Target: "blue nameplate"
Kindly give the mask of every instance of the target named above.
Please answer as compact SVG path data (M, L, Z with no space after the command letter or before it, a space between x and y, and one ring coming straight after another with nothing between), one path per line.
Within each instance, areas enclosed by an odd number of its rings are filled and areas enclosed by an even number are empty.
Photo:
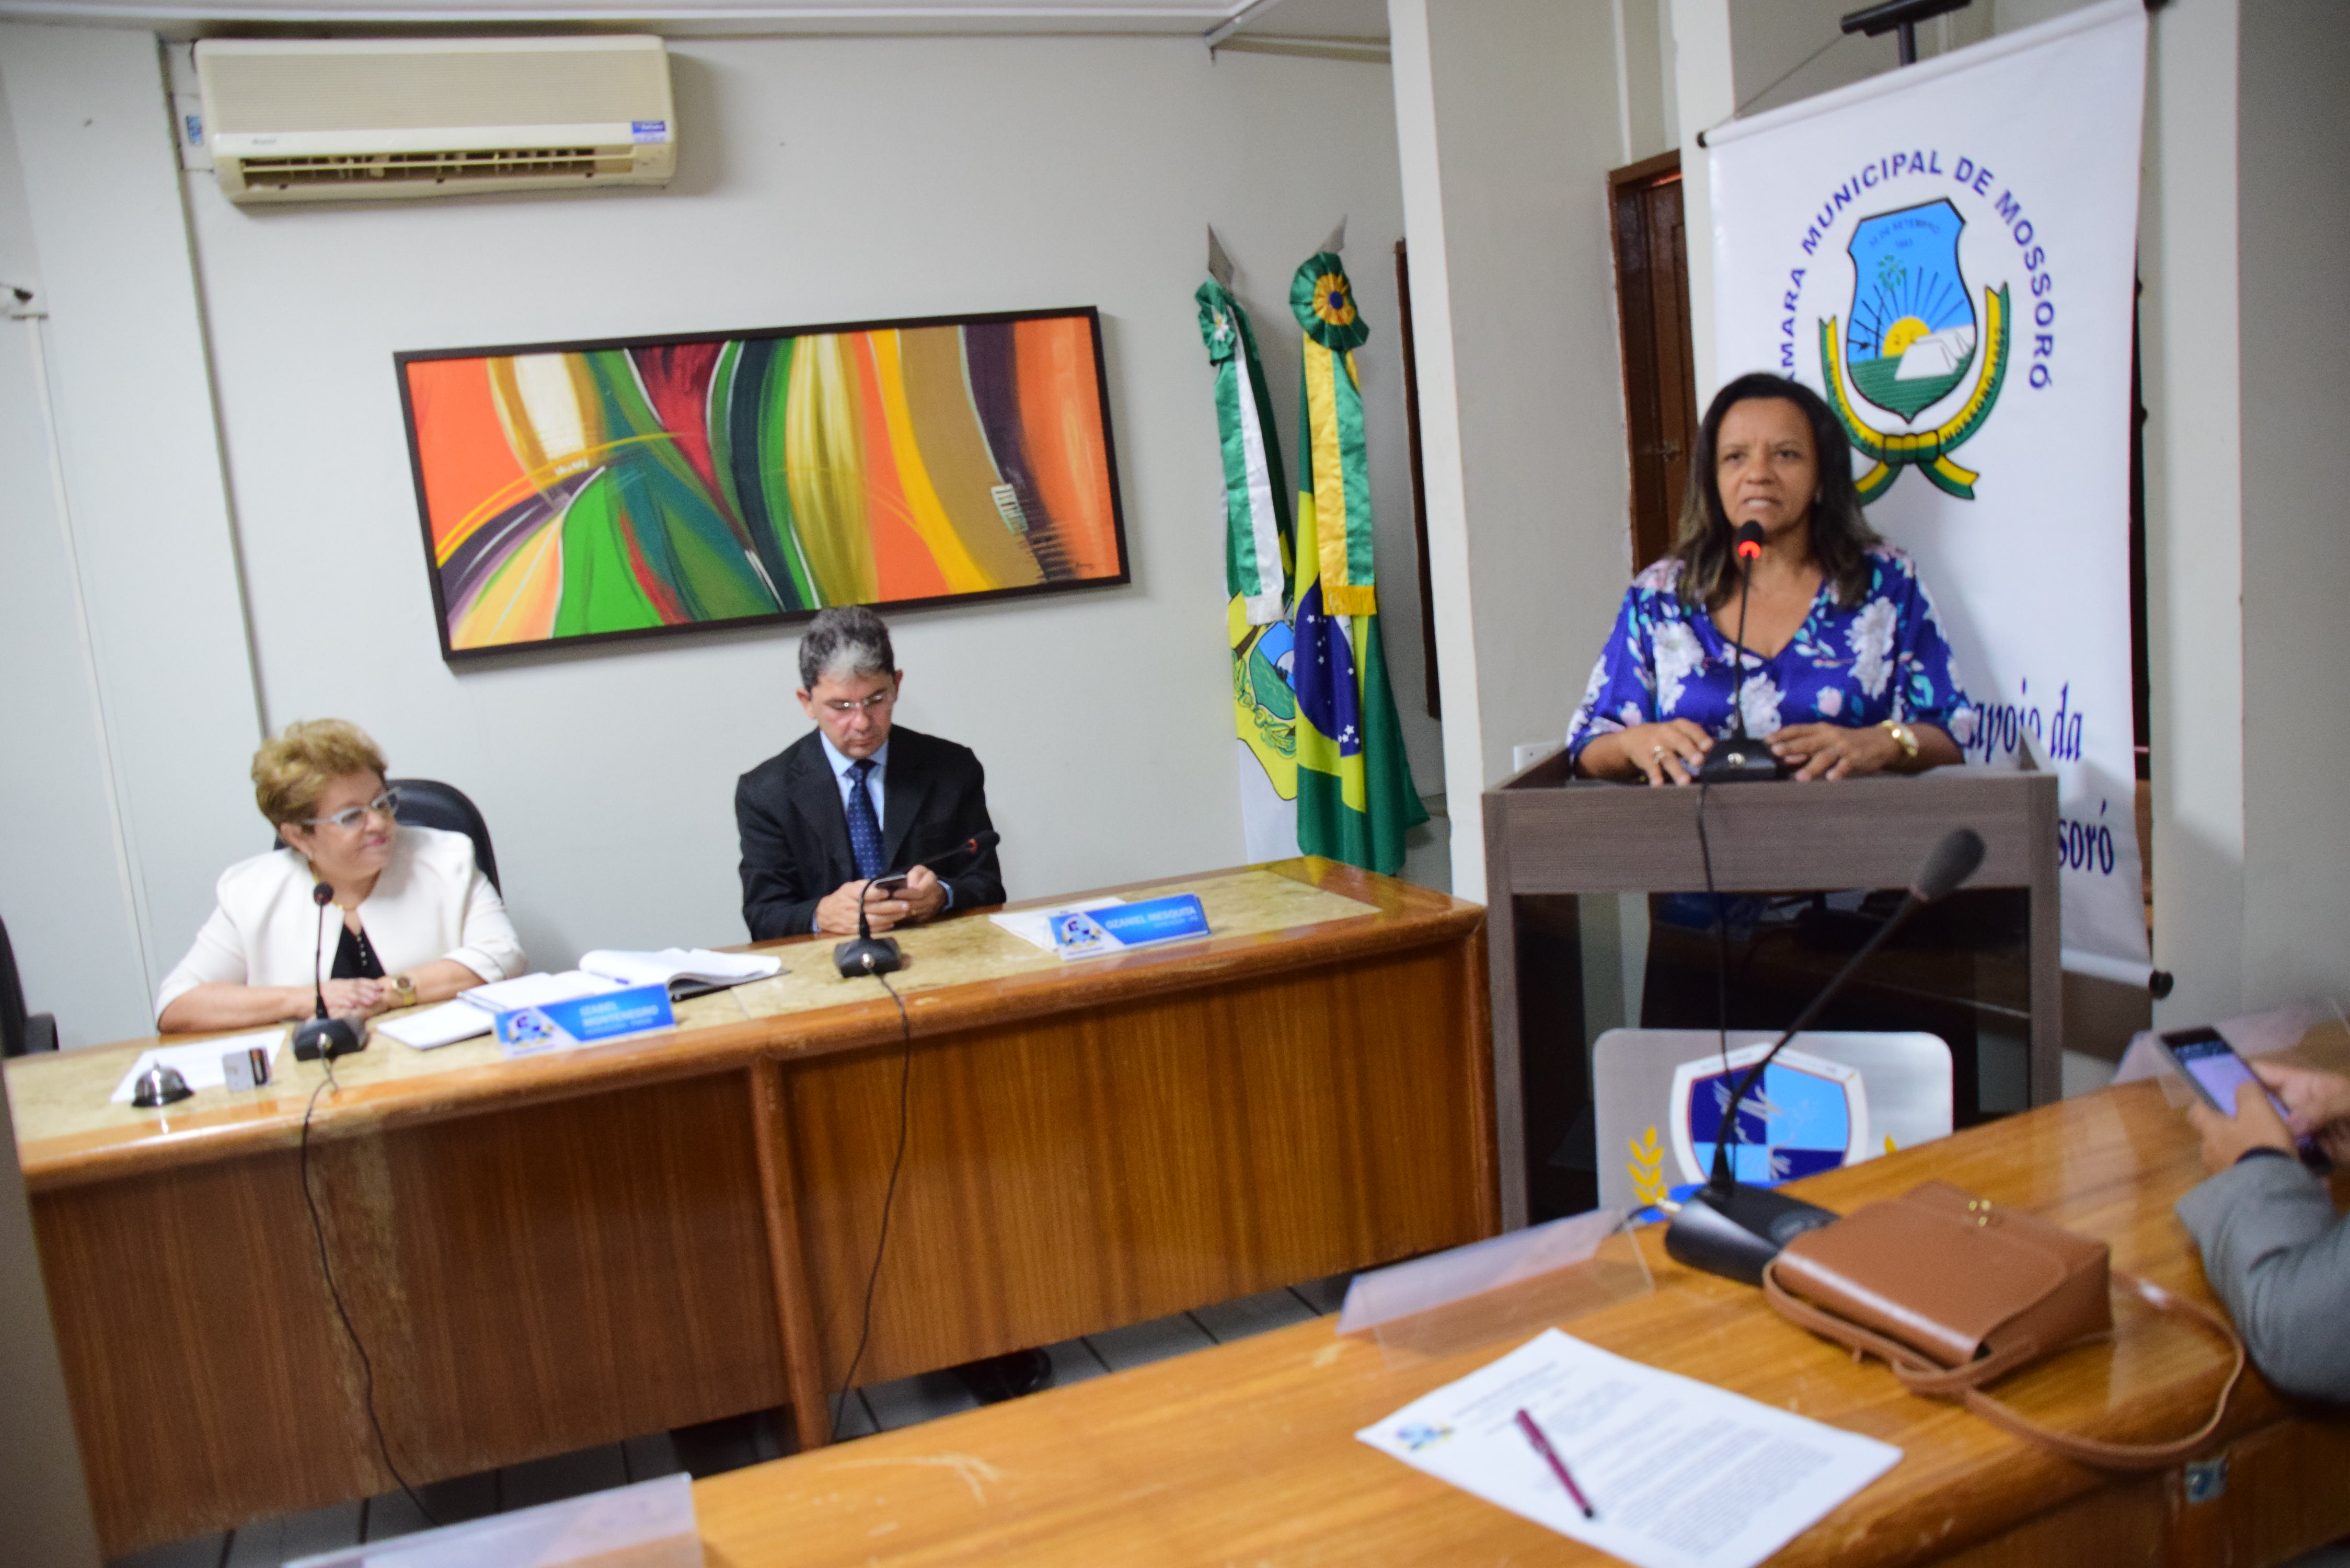
M1200 898L1192 894L1183 894L1130 904L1107 906L1087 911L1069 911L1053 917L1052 929L1056 950L1063 959L1096 956L1209 935L1209 927Z
M675 1017L666 985L651 984L500 1012L494 1016L494 1032L504 1054L510 1058L578 1046L672 1026Z

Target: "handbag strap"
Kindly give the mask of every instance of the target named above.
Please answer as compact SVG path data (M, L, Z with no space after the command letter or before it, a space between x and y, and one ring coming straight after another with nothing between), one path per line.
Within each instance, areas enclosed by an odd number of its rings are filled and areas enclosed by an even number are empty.
M2224 1417L2246 1365L2245 1346L2231 1326L2215 1314L2134 1275L2116 1275L2157 1311L2193 1318L2225 1339L2233 1354L2230 1369L2210 1416L2194 1432L2177 1439L2154 1443L2115 1443L2043 1427L2002 1404L1979 1386L2058 1347L2022 1345L1950 1370L1933 1366L1909 1347L1791 1294L1775 1280L1775 1260L1763 1270L1763 1291L1772 1306L1787 1319L1856 1351L1879 1356L1913 1392L1938 1397L1958 1396L1969 1409L2006 1431L2082 1462L2109 1469L2156 1469L2194 1453L2212 1436Z

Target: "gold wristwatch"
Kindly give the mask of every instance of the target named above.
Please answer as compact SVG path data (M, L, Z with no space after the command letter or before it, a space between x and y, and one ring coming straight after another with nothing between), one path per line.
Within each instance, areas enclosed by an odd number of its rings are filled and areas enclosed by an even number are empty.
M1887 720L1879 726L1887 732L1901 748L1906 761L1914 762L1918 754L1918 743L1914 730L1907 724L1896 720Z
M384 983L390 992L393 1007L405 1008L416 1005L418 1001L417 989L411 977L402 973L386 977Z

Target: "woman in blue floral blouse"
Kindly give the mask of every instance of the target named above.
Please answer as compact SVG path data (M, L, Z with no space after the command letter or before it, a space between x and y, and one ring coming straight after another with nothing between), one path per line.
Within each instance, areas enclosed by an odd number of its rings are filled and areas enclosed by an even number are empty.
M1795 779L1916 771L1960 761L1977 718L1951 668L1951 654L1914 566L1868 526L1851 476L1847 446L1832 410L1811 389L1772 375L1749 374L1723 387L1707 411L1692 456L1691 481L1677 547L1636 577L1568 731L1568 751L1579 776L1688 784L1715 738L1731 734L1733 696L1743 709L1747 733L1763 740ZM1739 582L1731 534L1749 520L1762 527L1763 546L1753 565L1742 661L1734 655Z

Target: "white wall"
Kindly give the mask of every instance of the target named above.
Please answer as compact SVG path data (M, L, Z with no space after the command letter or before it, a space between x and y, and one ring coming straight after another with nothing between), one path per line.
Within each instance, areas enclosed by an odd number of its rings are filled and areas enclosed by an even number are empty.
M1392 246L1402 226L1387 75L1364 64L1205 54L1191 39L904 38L679 41L673 54L683 145L678 181L663 192L242 211L201 174L186 179L269 722L335 713L365 725L400 771L459 782L485 810L522 935L537 961L560 963L588 946L740 940L733 780L807 728L791 700L795 628L541 658L455 674L439 659L392 366L395 350L1094 304L1102 308L1133 586L892 618L907 686L901 722L972 744L983 756L1014 898L1232 863L1242 859L1222 624L1221 474L1208 370L1192 304L1211 222L1238 262L1286 429L1297 370L1287 280L1340 215L1349 216L1349 262L1375 332L1359 356L1369 407L1388 651L1423 789L1437 789L1435 727L1420 716L1419 636L1395 329Z
M1617 26L1611 10L1530 0L1467 0L1439 5L1399 2L1390 6L1399 132L1408 145L1404 178L1415 267L1440 256L1444 298L1419 311L1432 554L1443 563L1437 580L1450 796L1453 803L1453 889L1462 897L1483 898L1483 843L1465 803L1510 772L1513 744L1560 740L1629 574L1628 480L1606 174L1621 161L1627 134L1618 93Z
M2244 909L2256 895L2245 881L2243 566L2237 213L2238 116L2235 0L2183 0L2153 16L2148 80L2147 167L2141 199L2141 356L2145 385L2151 746L2155 895L2154 963L2178 975L2177 990L2155 1009L2165 1026L2210 1022L2242 1011Z
M2350 406L2345 403L2338 346L2350 339L2350 311L2334 259L2350 255L2350 119L2339 96L2350 75L2350 10L2333 0L2262 0L2240 7L2237 210L2240 227L2243 659L2244 993L2257 1006L2322 994L2350 1002L2350 814L2345 805L2350 762L2350 628L2341 607L2350 581L2350 495L2343 485L2343 454L2350 452Z
M118 1038L150 1027L151 990L209 909L218 869L263 844L244 774L259 727L196 298L156 45L146 34L91 28L0 26L0 75L20 182L0 170L0 215L23 217L9 247L36 270L73 550L58 529L26 325L0 323L0 502L5 504L7 696L6 826L0 833L0 888L35 1009L56 1011L67 1043ZM91 655L83 652L75 593L77 563Z
M16 826L0 833L0 914L26 981L33 1012L56 1012L62 1038L73 1044L113 1037L137 1027L146 980L139 961L139 935L113 829L109 776L98 722L73 556L58 509L41 372L44 323L36 317L11 320L11 295L0 299L0 732L16 739L0 751L0 794ZM47 308L4 90L0 91L0 283L34 290L31 312Z

